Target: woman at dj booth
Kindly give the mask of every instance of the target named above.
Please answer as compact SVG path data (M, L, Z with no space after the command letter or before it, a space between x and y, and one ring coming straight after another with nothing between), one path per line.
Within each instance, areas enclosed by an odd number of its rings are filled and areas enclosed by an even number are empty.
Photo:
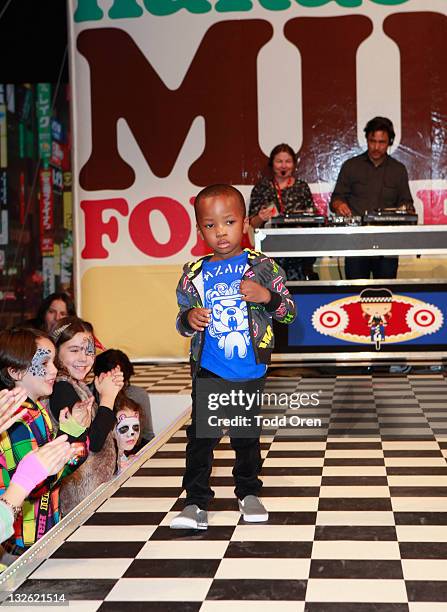
M296 176L296 154L288 144L282 143L274 147L270 154L268 164L268 174L255 184L251 193L249 207L250 226L254 229L261 227L272 217L294 213L315 213L315 208L311 192L307 183ZM287 274L287 280L311 280L318 279L318 275L313 270L314 258L289 258L275 258Z

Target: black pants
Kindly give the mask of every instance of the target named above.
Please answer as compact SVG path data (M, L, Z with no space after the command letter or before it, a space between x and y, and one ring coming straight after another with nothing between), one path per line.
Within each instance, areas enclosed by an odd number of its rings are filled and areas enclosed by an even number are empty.
M192 393L192 423L187 429L186 465L182 485L186 492L185 506L195 504L206 511L210 500L214 497L214 493L209 484L210 476L212 470L213 454L214 449L219 442L220 438L204 437L198 437L196 428L197 420L197 386L199 378L219 378L210 372L202 368L193 380ZM230 437L231 446L235 452L235 462L232 472L235 484L234 494L241 500L247 495L258 495L262 487L262 482L259 477L262 466L259 437ZM264 385L264 378L251 381L262 392Z
M369 279L371 274L374 279L393 279L397 277L398 261L398 257L389 257L380 256L376 257L345 257L345 271L346 279Z

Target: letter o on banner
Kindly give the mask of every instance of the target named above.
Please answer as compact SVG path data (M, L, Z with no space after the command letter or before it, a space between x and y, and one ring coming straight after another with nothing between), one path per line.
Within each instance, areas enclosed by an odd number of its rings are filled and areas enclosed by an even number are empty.
M141 202L136 206L131 215L129 221L129 230L132 240L137 248L148 256L160 258L163 257L169 257L177 253L183 249L189 240L191 231L191 223L190 218L186 210L181 203L171 198L159 196L146 199ZM150 223L150 213L156 210L161 212L165 218L169 226L170 236L169 241L165 243L161 243L157 241Z

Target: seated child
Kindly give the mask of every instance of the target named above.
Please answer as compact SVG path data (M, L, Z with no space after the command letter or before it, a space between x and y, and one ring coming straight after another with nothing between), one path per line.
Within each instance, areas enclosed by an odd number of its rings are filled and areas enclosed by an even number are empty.
M95 348L92 324L75 317L66 317L57 323L52 333L57 351L56 364L59 370L50 400L50 407L53 417L58 421L60 410L66 407L71 408L78 400L92 399L92 422L88 432L90 445L88 458L78 471L65 481L61 491L61 508L64 516L103 483L111 479L116 469L116 450L113 434L116 421L113 409L116 396L123 386L123 376L118 367L95 378L95 384L99 399L99 406L94 400L92 393L85 380L93 366L95 358Z
M130 384L130 380L134 373L134 368L127 355L122 351L118 349L109 349L97 355L93 368L94 376L98 376L102 373L107 372L118 366L119 366L123 374L124 381L124 385L121 393L125 393L127 397L132 399L143 408L144 418L141 423L145 422L141 438L141 445L151 440L154 436L149 396L146 390L142 387Z
M117 466L118 471L125 468L131 460L132 453L139 440L144 420L144 415L141 406L121 392L116 399L116 417L117 423L115 429L115 437L118 451Z
M20 395L21 407L16 421L8 425L8 429L0 434L0 491L3 501L15 493L12 498L19 499L17 487L22 488L22 498L27 495L24 503L13 503L13 513L15 517L13 538L4 544L4 548L13 556L21 554L60 520L59 503L59 489L64 478L74 472L87 455L85 430L90 418L88 407L78 403L74 416L62 414L59 434L64 438L55 445L62 444L63 453L55 452L59 459L63 459L62 466L57 460L55 465L50 466L37 454L30 453L48 447L48 443L57 436L48 413L39 400L52 392L57 372L54 362L56 348L45 332L32 329L17 329L0 332L0 389L17 389L25 392ZM69 442L77 441L77 455L75 458L65 444L67 437Z
M8 487L0 497L0 544L14 534L13 526L15 517L29 493L38 485L42 477L53 475L60 471L73 456L73 452L67 440L67 435L64 434L34 451L30 452L20 461L10 482ZM0 434L8 430L11 425L26 415L27 410L21 407L27 396L26 391L16 387L12 389L1 389L0 394ZM4 457L0 455L0 466L7 468ZM7 567L0 565L0 572Z
M171 523L171 528L207 529L207 507L214 494L209 485L214 449L223 432L218 427L209 432L200 428L210 406L211 390L231 390L237 386L245 387L258 398L263 388L266 371L273 345L272 317L281 323L291 323L295 317L295 305L285 285L284 273L273 260L261 253L241 248L241 241L249 226L242 194L231 185L212 185L202 190L195 199L195 211L198 230L213 253L194 262L186 264L177 288L177 297L180 310L177 319L177 328L180 334L191 337L191 368L193 380L192 402L192 422L187 431L186 466L182 484L186 491L185 508ZM237 432L230 430L229 435L236 457L233 473L239 508L246 522L260 522L268 519L268 513L258 497L263 483L259 478L261 463L259 428L253 428L251 413L242 405L243 414L249 417L248 426L242 425ZM204 395L208 394L208 404L202 400Z

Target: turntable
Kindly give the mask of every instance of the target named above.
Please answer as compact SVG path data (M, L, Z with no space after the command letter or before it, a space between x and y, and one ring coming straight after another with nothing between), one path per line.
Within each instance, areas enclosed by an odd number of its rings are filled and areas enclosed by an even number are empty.
M366 212L363 216L363 225L416 225L418 222L418 217L413 208L411 212L404 206L397 208L389 208L377 209L373 212Z
M310 213L302 212L304 213L293 213L272 217L265 225L266 228L279 228L310 227L323 227L326 223L326 216Z

